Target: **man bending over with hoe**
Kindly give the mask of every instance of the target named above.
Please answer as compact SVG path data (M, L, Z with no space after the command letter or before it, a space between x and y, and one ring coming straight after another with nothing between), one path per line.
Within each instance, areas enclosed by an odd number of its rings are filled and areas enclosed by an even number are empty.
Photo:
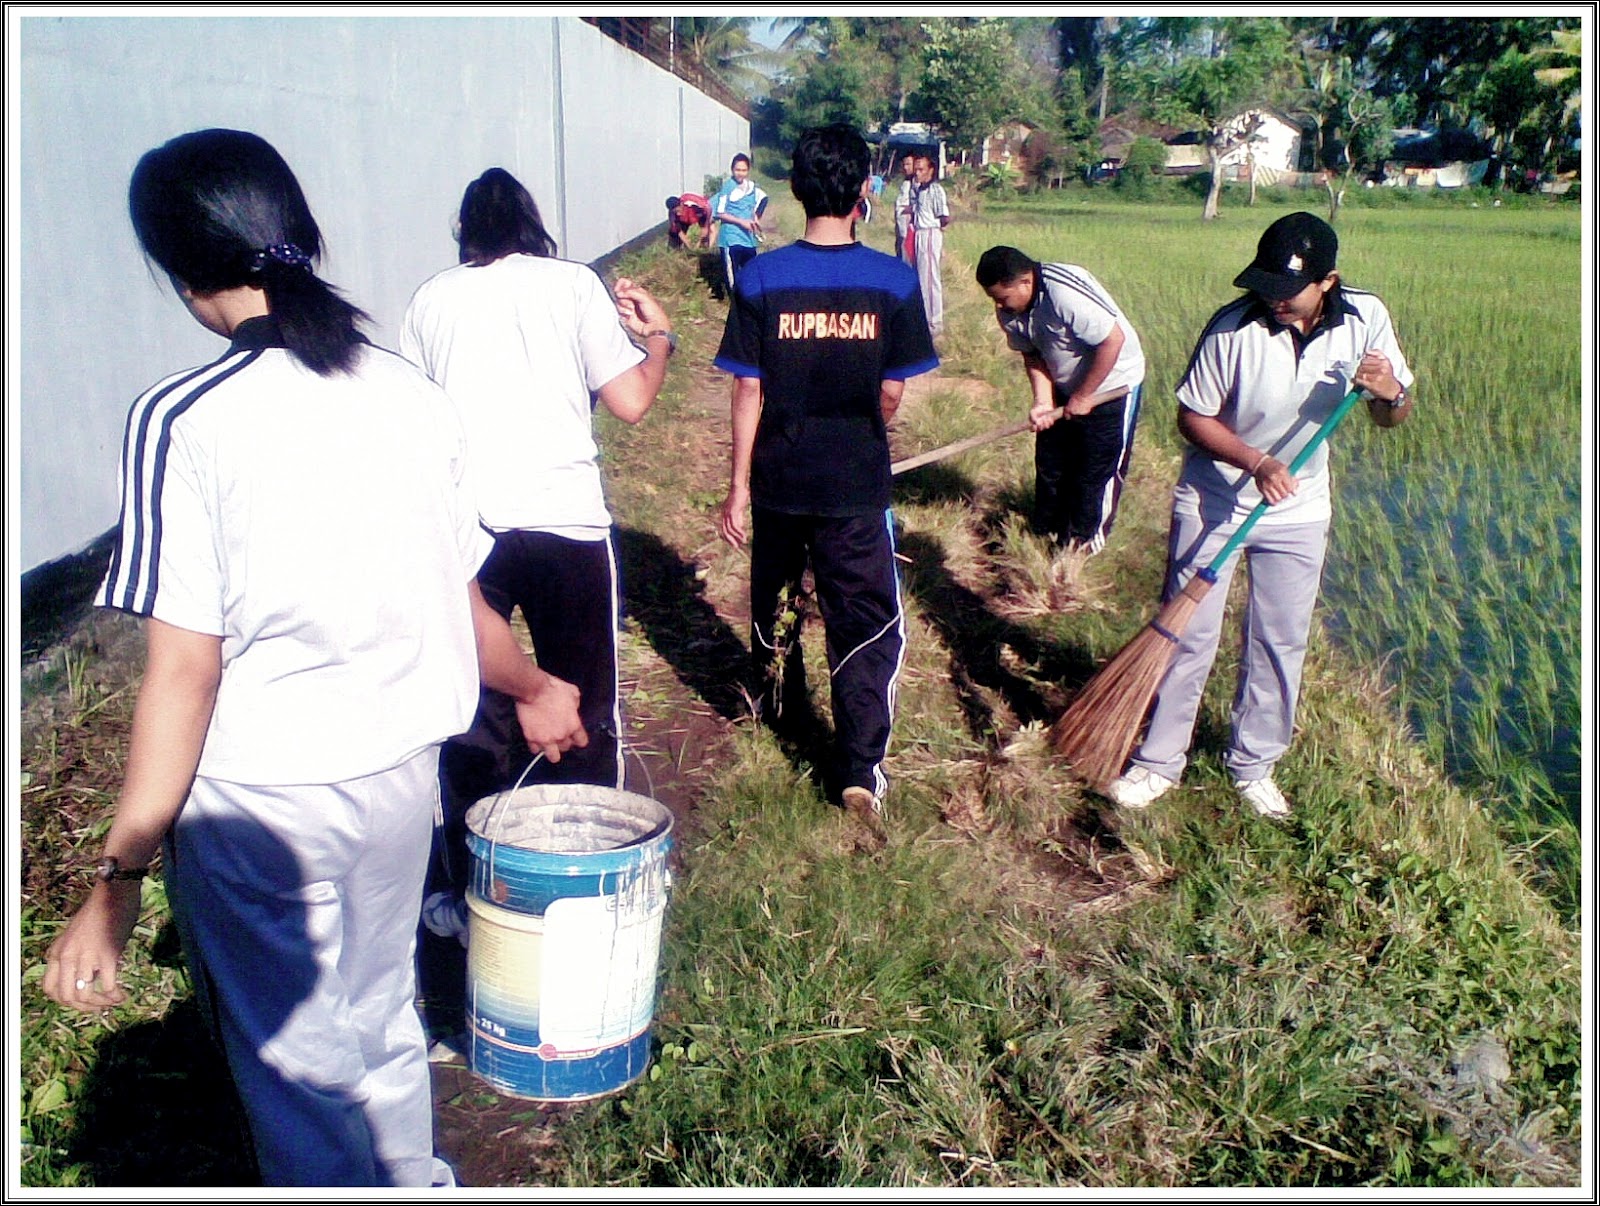
M1070 264L1040 264L1012 246L995 246L981 255L975 279L995 303L996 317L1012 350L1020 353L1033 398L1029 419L1036 436L1035 524L1063 548L1091 554L1100 552L1111 529L1127 472L1139 410L1145 364L1139 337L1103 285L1089 271ZM1096 400L1119 388L1122 396Z

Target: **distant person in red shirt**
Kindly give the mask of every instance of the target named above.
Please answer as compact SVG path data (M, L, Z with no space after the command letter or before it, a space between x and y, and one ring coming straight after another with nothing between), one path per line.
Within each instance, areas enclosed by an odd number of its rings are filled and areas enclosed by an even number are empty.
M698 193L686 193L679 196L668 197L665 202L668 213L668 245L675 249L686 246L684 235L691 230L698 230L697 241L699 247L704 248L708 242L710 222L710 204L707 198Z

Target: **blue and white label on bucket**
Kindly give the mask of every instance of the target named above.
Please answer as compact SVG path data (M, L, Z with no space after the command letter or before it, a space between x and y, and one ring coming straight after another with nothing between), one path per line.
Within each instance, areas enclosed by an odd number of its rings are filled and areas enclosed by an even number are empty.
M564 898L552 902L546 911L542 954L539 1024L540 1046L561 1053L585 1052L623 1042L648 1027L653 1012L665 893L634 890L615 896Z

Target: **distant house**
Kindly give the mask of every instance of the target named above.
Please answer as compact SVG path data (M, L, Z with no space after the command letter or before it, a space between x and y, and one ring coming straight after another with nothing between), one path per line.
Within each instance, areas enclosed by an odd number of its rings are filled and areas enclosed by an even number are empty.
M995 163L1010 163L1021 158L1028 141L1037 128L1031 124L1021 121L1013 121L1001 126L981 146L980 167Z
M1237 115L1222 126L1224 133L1238 142L1222 156L1221 164L1225 180L1249 180L1253 171L1257 183L1267 184L1303 169L1303 160L1315 142L1307 136L1315 127L1309 122L1275 109L1250 109ZM1119 169L1128 147L1137 136L1151 137L1163 142L1167 149L1166 175L1181 176L1208 173L1211 167L1207 146L1210 130L1188 130L1123 114L1108 118L1100 126L1103 168Z
M1097 176L1112 176L1121 170L1129 147L1137 137L1149 137L1169 145L1169 160L1171 155L1171 140L1181 136L1184 132L1178 127L1152 121L1130 114L1120 114L1108 117L1101 122L1097 131L1101 156L1095 172Z
M1392 153L1382 167L1382 182L1386 187L1457 188L1484 183L1493 158L1492 145L1466 130L1427 131L1415 129L1397 129Z
M1315 122L1308 118L1299 118L1278 110L1262 108L1250 110L1233 118L1224 128L1229 133L1242 135L1249 130L1242 142L1221 158L1226 179L1248 180L1252 171L1257 184L1272 184L1284 175L1310 169L1309 159L1315 143Z

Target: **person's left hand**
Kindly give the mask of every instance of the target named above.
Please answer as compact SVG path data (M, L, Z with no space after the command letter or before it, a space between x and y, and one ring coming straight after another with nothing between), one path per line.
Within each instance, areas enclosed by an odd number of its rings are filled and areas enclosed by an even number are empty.
M1366 353L1360 362L1352 379L1352 385L1366 390L1381 399L1386 401L1398 395L1403 387L1393 373L1391 362L1382 352L1374 350Z
M127 999L117 979L122 953L138 920L141 902L140 881L97 882L87 899L49 949L42 987L47 996L59 1003L83 1012L100 1012Z
M1074 392L1063 405L1067 415L1073 417L1082 417L1088 414L1095 408L1096 404L1093 394Z
M624 327L633 335L640 336L651 330L670 329L671 323L664 309L647 289L628 278L620 278L615 282L614 293L618 316Z
M718 512L718 532L722 539L735 548L742 548L747 537L746 514L749 504L749 489L745 486L730 489Z

